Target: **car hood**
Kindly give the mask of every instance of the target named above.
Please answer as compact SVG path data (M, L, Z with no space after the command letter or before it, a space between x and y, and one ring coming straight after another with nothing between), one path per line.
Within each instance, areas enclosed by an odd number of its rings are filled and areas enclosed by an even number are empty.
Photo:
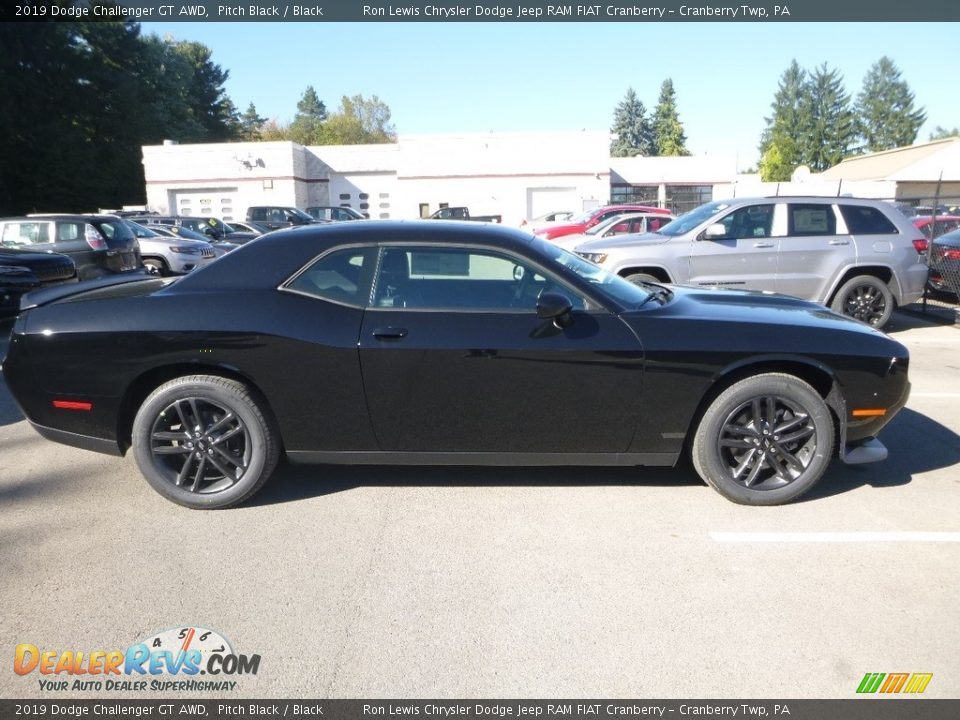
M820 304L784 295L757 291L706 288L670 285L674 295L666 304L657 309L657 301L653 300L642 309L625 312L623 316L628 322L647 313L650 307L660 314L706 324L715 329L719 323L742 323L740 334L778 346L783 344L783 338L789 338L789 344L802 347L814 329L860 335L865 339L872 337L900 345L880 331L852 318L836 313ZM783 334L771 332L772 328L783 329Z
M13 265L21 263L40 262L49 261L52 259L62 260L64 256L51 253L31 251L12 248L4 248L0 250L0 263L7 265Z
M158 249L167 248L172 246L188 248L195 248L201 250L210 247L209 243L175 237L156 236L158 237L139 238L141 249L153 247Z
M645 245L663 244L671 240L671 236L663 235L656 233L641 233L637 234L628 234L617 236L613 238L603 238L587 240L576 247L577 251L592 252L599 252Z

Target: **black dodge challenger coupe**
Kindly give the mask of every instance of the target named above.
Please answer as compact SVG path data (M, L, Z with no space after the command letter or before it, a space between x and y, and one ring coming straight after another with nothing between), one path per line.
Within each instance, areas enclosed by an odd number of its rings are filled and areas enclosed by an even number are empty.
M267 481L282 455L294 462L359 464L672 465L686 452L703 479L731 501L756 505L780 504L800 496L821 478L835 454L851 464L881 460L887 453L875 436L907 401L908 350L882 333L813 303L773 294L630 283L549 243L519 231L482 223L370 222L306 226L260 237L195 273L176 279L111 278L36 291L24 297L2 373L29 422L45 437L65 444L118 455L130 448L151 486L174 502L193 508L223 508L243 502Z

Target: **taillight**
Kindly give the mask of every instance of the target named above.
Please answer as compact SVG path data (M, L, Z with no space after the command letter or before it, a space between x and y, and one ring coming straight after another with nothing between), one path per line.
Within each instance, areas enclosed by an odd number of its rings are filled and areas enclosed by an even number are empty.
M107 244L96 228L90 224L85 224L85 240L92 250L103 250L107 249Z
M923 254L927 252L928 246L928 240L925 238L917 238L912 241L913 244L918 253Z
M948 249L944 249L942 257L943 259L954 260L960 260L960 249L954 249L950 248Z

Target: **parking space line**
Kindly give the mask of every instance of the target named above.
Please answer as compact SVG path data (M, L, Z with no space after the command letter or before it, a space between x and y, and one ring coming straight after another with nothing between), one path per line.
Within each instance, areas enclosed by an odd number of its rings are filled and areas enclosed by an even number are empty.
M840 532L721 532L709 531L709 537L716 542L735 543L853 543L876 542L913 542L960 543L960 532L893 531L889 532L856 531Z

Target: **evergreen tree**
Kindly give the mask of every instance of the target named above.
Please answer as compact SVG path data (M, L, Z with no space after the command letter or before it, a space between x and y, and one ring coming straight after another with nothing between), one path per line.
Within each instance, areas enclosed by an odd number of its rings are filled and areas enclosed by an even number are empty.
M776 182L789 180L794 170L802 161L801 138L808 134L810 125L809 81L806 73L794 59L781 76L771 108L773 112L766 120L767 126L762 136L760 146L761 157L759 168L762 180Z
M630 157L638 155L656 155L652 125L647 117L645 106L631 87L627 92L624 99L615 109L613 126L610 131L617 136L611 143L610 154L614 157Z
M859 127L865 149L871 153L912 144L926 117L922 109L914 109L914 95L893 61L884 56L871 67L864 79L862 91L858 97L857 108Z
M306 89L297 104L297 112L290 127L290 139L300 144L305 145L319 144L323 143L323 125L328 116L325 105L319 98L313 86L309 85Z
M676 108L676 95L672 79L668 78L662 82L658 103L654 112L652 124L657 154L663 156L681 156L690 154L686 147L686 136Z
M247 109L239 118L239 137L244 140L249 141L256 141L261 139L262 135L262 128L266 122L266 118L259 116L253 102L250 102Z
M821 172L835 165L845 158L855 143L857 135L856 117L850 106L850 97L843 88L843 79L838 70L832 70L824 63L812 72L808 89L810 96L810 121L809 132L802 137L801 160L815 172Z

